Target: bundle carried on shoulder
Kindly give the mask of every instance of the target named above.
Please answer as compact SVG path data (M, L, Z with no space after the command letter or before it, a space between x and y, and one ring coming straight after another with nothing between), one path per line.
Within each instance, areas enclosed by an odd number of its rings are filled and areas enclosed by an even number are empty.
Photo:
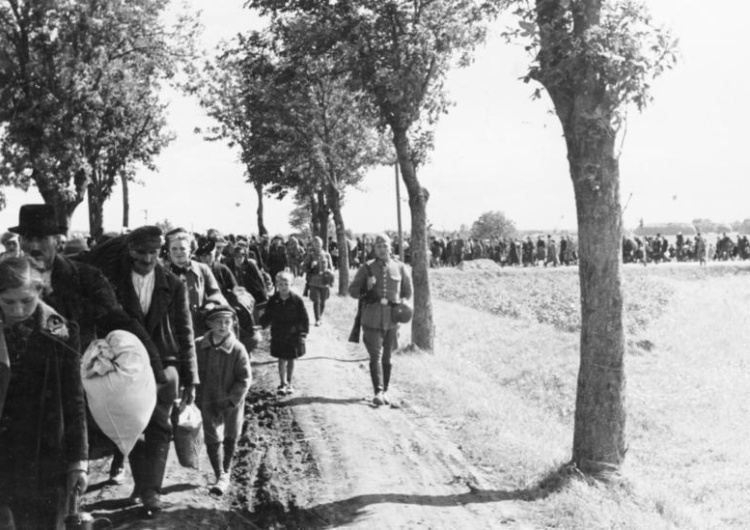
M131 333L123 330L115 330L108 334L106 338L93 341L84 353L81 366L81 374L90 412L95 422L105 435L116 445L123 455L128 455L150 420L156 404L156 384L147 351L139 339Z

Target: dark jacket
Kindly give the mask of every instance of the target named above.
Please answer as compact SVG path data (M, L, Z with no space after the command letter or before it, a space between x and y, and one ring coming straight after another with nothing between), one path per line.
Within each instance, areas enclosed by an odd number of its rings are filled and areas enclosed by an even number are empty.
M100 269L90 264L75 261L58 254L53 261L51 280L51 292L46 293L42 299L67 320L76 322L80 330L80 343L84 350L95 338L103 338L110 332L117 329L128 331L136 335L143 343L149 354L151 363L157 382L165 382L159 351L142 325L125 311L119 302L112 287Z
M10 359L10 376L5 410L0 418L0 498L15 495L33 495L37 491L62 483L67 465L88 459L86 412L80 369L80 345L77 325L67 322L50 307L40 303L36 311L29 319L5 330L5 338Z
M131 278L132 270L131 259L123 236L119 236L96 248L89 256L102 270L111 283L118 300L127 314L136 320L146 331L155 345L163 364L173 365L177 366L181 384L190 385L199 382L192 324L186 287L178 277L159 264L155 269L154 289L148 314L144 315Z
M260 325L264 327L271 326L271 337L270 354L275 357L286 359L298 357L298 352L300 335L309 333L309 318L302 298L292 291L285 301L277 292L270 298L263 313L260 317Z
M246 259L238 267L232 258L226 265L234 275L239 285L243 287L252 295L256 302L260 303L268 300L268 295L262 274L258 266L251 260Z

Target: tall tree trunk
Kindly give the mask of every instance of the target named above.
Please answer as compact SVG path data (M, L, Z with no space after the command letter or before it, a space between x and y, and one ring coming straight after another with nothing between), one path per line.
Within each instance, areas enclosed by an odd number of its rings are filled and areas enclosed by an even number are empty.
M77 194L71 199L67 198L61 194L54 188L39 187L39 181L35 180L38 188L46 204L50 204L54 207L57 223L65 228L64 232L66 235L70 228L72 216L76 208L82 201L82 197Z
M88 195L89 225L89 229L90 235L96 242L100 241L103 234L103 201L95 183L88 184Z
M325 190L319 190L317 193L317 201L318 207L317 214L318 232L317 234L322 240L323 249L328 250L328 227L331 209L326 196Z
M341 198L338 190L333 189L330 194L330 205L333 215L335 225L339 255L338 259L339 273L339 283L338 294L344 296L348 296L349 276L349 249L345 231L345 226L341 208Z
M414 291L414 315L412 323L412 342L422 350L433 352L434 346L434 338L433 315L428 273L429 269L429 258L427 236L427 219L426 208L429 197L429 192L419 184L412 158L411 148L406 129L399 129L393 128L393 139L403 180L408 191L411 216L411 260Z
M122 184L123 200L123 207L122 228L129 228L130 207L129 196L129 184L128 180L126 176L122 176L121 179Z
M260 183L254 183L254 185L258 199L257 215L258 233L260 237L268 235L268 231L264 223L264 200L263 185Z
M586 117L574 126L566 127L570 169L576 199L579 239L578 243L582 322L580 349L581 360L578 378L573 449L573 461L582 472L605 479L618 473L626 453L625 428L626 420L625 395L623 303L621 268L621 245L622 231L618 162L614 155L614 134L608 135L584 125Z
M318 236L320 231L319 214L319 209L320 207L317 198L314 193L311 193L309 197L310 217L310 231L312 236Z

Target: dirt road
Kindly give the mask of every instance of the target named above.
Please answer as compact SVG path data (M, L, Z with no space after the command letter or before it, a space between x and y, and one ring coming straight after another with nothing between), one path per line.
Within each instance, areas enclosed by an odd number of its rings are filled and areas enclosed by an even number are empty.
M173 456L165 479L165 512L153 520L142 520L139 509L126 503L133 484L129 481L120 487L105 484L106 461L96 462L92 476L93 485L85 497L86 510L111 518L116 529L280 528L309 529L335 528L397 530L531 528L523 523L523 492L516 493L501 484L495 484L467 462L454 444L448 442L442 428L400 396L397 389L392 393L394 407L372 406L367 357L363 346L345 343L345 333L326 322L310 333L308 353L298 364L295 395L279 398L273 392L277 384L276 365L264 346L253 355L254 382L248 401L247 432L239 447L239 461L234 470L232 494L220 499L207 493L208 461L203 461L201 472L180 468Z

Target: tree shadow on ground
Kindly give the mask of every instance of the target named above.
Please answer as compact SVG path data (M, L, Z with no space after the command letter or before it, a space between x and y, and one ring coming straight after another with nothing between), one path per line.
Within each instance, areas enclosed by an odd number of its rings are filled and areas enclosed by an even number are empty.
M405 494L370 494L357 496L311 507L307 509L295 510L290 514L297 521L312 529L320 530L339 527L352 523L365 516L368 507L379 504L411 504L421 506L446 507L467 505L481 503L495 503L509 501L529 501L540 494L535 490L485 490L471 489L467 493L444 495Z
M314 404L359 404L366 405L368 404L366 400L362 398L330 398L318 396L300 396L298 397L289 398L279 402L279 407L289 407Z
M322 360L329 360L338 362L343 363L354 363L369 362L369 357L365 358L347 359L342 359L333 357L321 356L311 356L296 359L297 362L306 362ZM277 364L278 360L275 359L267 361L259 362L253 361L251 362L252 366L261 366Z
M572 480L584 478L572 464L564 464L545 475L534 485L528 488L501 490L482 490L468 483L468 492L445 495L401 494L388 493L359 495L306 508L293 508L287 513L286 528L297 528L309 530L324 530L345 526L367 516L367 507L379 504L409 504L422 506L445 507L487 503L518 502L533 502L542 500L564 489Z

